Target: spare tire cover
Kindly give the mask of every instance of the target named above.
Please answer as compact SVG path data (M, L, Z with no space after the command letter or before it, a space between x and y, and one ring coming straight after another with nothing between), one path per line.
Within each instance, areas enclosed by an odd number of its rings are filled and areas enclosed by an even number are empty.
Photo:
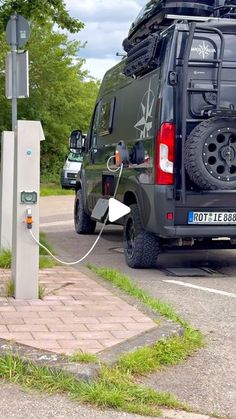
M236 189L236 120L232 118L211 118L197 125L190 134L185 143L185 168L190 178L196 185L205 190L228 189Z

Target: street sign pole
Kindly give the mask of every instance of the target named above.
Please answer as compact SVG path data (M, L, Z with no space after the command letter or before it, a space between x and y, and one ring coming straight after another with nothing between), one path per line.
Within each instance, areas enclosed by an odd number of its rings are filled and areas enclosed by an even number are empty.
M11 16L11 29L12 27L11 34L12 37L11 42L12 64L12 131L15 131L17 122L17 15L15 14Z

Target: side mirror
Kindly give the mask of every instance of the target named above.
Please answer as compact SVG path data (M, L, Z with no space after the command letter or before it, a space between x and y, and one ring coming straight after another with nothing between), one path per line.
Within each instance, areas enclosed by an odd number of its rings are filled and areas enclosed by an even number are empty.
M81 130L75 130L71 132L69 139L69 148L72 150L76 150L76 152L83 152L85 147L85 143L86 137L82 132Z

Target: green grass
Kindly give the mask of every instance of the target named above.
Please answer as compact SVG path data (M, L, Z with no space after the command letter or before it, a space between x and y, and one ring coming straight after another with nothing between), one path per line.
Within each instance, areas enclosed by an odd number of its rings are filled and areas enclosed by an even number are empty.
M131 281L129 277L112 268L103 267L99 268L89 263L87 267L102 278L107 280L120 289L138 300L150 308L154 311L171 320L179 324L183 327L186 328L190 327L188 323L179 316L169 304L158 299L152 297L145 291L138 287L135 283Z
M9 269L11 266L11 251L7 249L3 249L0 253L0 268L3 269Z
M116 369L110 369L105 367L101 370L99 378L95 381L88 382L78 381L73 375L69 375L62 371L54 370L44 366L37 366L29 362L23 361L20 357L10 354L0 358L0 378L15 383L20 384L28 388L35 389L52 393L63 393L69 396L76 401L90 403L100 407L115 408L119 410L153 416L159 416L160 412L158 407L179 408L187 408L171 394L162 392L157 392L144 386L136 384L128 374L122 374Z
M40 243L46 247L47 248L48 248L51 253L54 253L54 249L53 248L48 241L45 233L41 232L40 231L40 235L39 239ZM41 255L45 255L47 256L48 254L45 249L44 250L41 246L39 249L39 254Z
M40 196L42 197L47 196L66 195L73 195L75 194L74 189L62 189L60 185L56 183L41 183L40 188Z
M39 299L43 300L44 296L45 296L46 288L40 285L39 284L38 291L38 295Z
M6 294L7 297L13 297L14 293L14 282L11 280L10 279L7 283L7 287Z
M55 266L56 262L48 256L48 254L41 246L39 249L39 268L42 269L51 268ZM3 249L0 253L0 268L5 269L10 269L11 267L12 257L12 253L11 251L7 249ZM54 254L54 250L52 246L48 243L45 233L40 233L40 242L45 246Z
M106 268L99 268L93 265L88 264L89 269L108 281L150 308L155 312L162 315L167 318L182 326L184 330L183 336L176 336L161 340L151 347L146 346L135 351L124 355L118 360L117 368L124 373L138 374L142 374L158 370L163 367L173 365L182 362L196 350L204 346L204 339L201 332L192 328L188 323L179 316L169 304L154 298L131 281L129 277L114 269Z
M177 365L187 359L193 352L201 347L203 343L201 334L197 331L187 329L182 337L176 336L161 340L151 347L146 346L135 351L121 356L117 365L122 372L128 372L131 374L145 374L150 372L159 370L165 366Z
M82 352L78 352L68 357L68 360L71 362L91 363L98 363L98 358L93 354Z

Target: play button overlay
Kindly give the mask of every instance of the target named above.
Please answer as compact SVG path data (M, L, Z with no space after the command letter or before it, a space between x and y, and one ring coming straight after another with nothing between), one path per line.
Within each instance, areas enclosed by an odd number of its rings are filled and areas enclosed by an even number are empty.
M110 222L114 222L120 218L130 213L130 207L127 206L117 200L113 198L110 198L109 201L109 220Z

